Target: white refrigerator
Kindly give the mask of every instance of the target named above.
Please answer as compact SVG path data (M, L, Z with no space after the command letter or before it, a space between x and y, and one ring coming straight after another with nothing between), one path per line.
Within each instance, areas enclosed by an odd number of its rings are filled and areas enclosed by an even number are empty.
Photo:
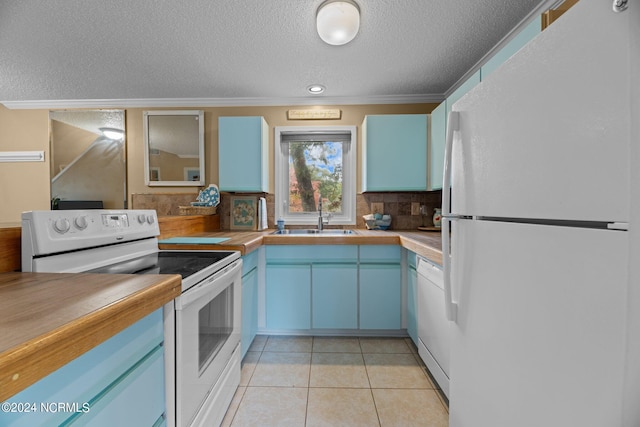
M444 181L443 206L444 216L443 241L446 305L451 324L450 398L450 427L640 427L640 266L639 233L640 175L639 99L640 73L640 0L630 0L626 11L613 12L611 0L582 0L453 106L448 128Z

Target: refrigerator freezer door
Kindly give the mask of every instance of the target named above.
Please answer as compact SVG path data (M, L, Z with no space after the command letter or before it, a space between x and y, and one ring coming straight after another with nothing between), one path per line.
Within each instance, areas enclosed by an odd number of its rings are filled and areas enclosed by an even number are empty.
M450 427L545 427L563 426L597 427L621 425L628 262L628 232L481 221L461 220L454 224L452 248L454 297L458 300L458 319L451 329L450 402Z
M638 84L630 77L629 56L630 13L612 13L610 1L582 0L484 80L453 106L453 110L459 112L460 131L454 133L452 213L466 215L571 220L628 222L630 116L629 111L632 84Z

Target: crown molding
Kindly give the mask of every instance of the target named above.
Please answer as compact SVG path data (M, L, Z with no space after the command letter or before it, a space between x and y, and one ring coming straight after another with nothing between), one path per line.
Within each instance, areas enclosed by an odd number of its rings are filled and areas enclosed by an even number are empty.
M322 96L269 98L256 97L236 98L158 98L136 99L89 99L0 101L6 108L13 109L93 109L116 108L155 108L178 107L226 107L277 106L328 105L363 105L386 104L440 103L444 98L444 94L417 94L415 95L390 95L351 97L326 97Z

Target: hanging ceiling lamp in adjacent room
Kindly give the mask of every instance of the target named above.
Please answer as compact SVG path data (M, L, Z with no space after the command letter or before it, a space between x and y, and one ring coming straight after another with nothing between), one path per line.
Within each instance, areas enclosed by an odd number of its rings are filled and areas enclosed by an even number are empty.
M323 41L331 45L343 45L354 39L358 32L360 23L360 11L358 6L353 0L328 0L320 5L317 12L316 21L318 34Z
M120 129L109 127L101 127L99 129L105 137L106 137L115 141L122 140L124 137L124 131Z

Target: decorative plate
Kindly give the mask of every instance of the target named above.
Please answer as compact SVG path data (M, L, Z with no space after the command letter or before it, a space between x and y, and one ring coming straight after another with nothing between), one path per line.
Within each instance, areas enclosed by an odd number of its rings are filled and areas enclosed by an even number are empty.
M218 206L220 199L219 191L218 187L214 184L210 184L209 187L201 191L196 199L200 202L205 203L206 206Z

